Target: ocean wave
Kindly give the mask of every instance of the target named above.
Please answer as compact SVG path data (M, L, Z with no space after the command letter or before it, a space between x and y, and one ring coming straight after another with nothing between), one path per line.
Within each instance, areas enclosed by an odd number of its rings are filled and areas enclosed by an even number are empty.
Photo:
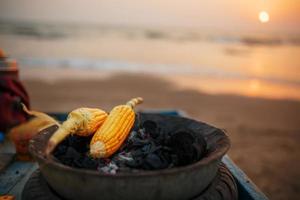
M178 29L174 30L170 29L149 29L133 27L123 27L111 26L91 25L69 24L50 24L27 22L10 22L0 21L0 34L4 34L29 37L39 39L62 39L70 37L104 37L108 35L113 35L116 37L121 37L129 39L137 39L142 38L152 40L170 40L176 42L197 42L201 41L217 43L237 43L249 46L267 46L290 45L300 45L300 37L296 35L288 35L280 36L271 34L259 35L249 34L231 34L219 32L217 33L198 30L190 30Z
M203 78L229 79L240 80L260 80L272 83L278 84L282 84L300 86L300 80L291 80L283 79L275 77L261 76L248 75L244 74L234 71L228 71L224 69L216 67L204 66L177 65L175 64L152 64L131 62L114 60L93 59L75 58L54 59L52 58L30 58L17 58L22 69L26 70L26 68L34 67L49 68L72 68L86 70L96 70L106 72L119 72L142 73L160 74L167 75L186 75L197 76Z
M15 24L3 23L0 22L0 34L6 34L20 36L30 37L38 39L49 39L47 40L54 39L61 39L66 37L69 35L65 30L61 30L61 29L62 28L49 25L37 25L29 23L19 23Z

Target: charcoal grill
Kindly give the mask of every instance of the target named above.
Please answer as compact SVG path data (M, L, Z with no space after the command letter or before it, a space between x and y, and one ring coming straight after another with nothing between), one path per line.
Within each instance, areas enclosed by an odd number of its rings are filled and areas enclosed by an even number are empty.
M199 123L210 130L209 134L215 135L215 138L222 138L225 140L219 143L222 147L224 152L217 153L218 157L213 163L215 164L216 168L210 165L209 169L215 173L221 169L225 170L225 176L229 177L229 179L236 181L239 195L239 199L251 199L249 200L267 199L251 181L246 176L237 166L235 166L228 156L224 156L222 161L226 164L225 168L223 164L219 167L221 157L227 150L229 146L228 139L221 130L215 128L202 123ZM0 194L15 194L19 200L24 185L33 171L37 168L36 164L32 163L17 161L15 161L9 165L5 171L0 174ZM50 170L50 176L52 175L60 178L65 177L64 170L74 170L72 169L66 169L62 166L52 160L47 160L43 158L43 152L39 150L35 152L35 158L40 159L40 169L45 171ZM177 169L173 169L168 172L161 170L153 172L149 172L148 175L142 175L142 179L156 174L161 175L171 176L181 171L185 171L194 170L198 168L202 171L205 167L198 163ZM81 185L81 187L88 187L86 180L87 176L91 175L91 172L85 171L78 172L75 170L72 171L81 183L86 183L85 185ZM192 179L196 182L191 181L189 186L196 188L196 192L204 189L199 186L195 187L195 183L199 183L202 179ZM181 113L174 111L159 111L159 113L166 115L180 115ZM199 192L193 196L189 194L190 190L185 191L190 198L185 199L196 199L200 200ZM51 169L56 167L61 168L60 175L51 174ZM60 120L64 120L67 114L52 114ZM39 175L44 182L47 178L43 176L40 172L33 173L33 178ZM216 182L212 176L212 180L207 179L208 182L213 182L207 187L205 187L203 192L201 194L209 189L212 183ZM124 174L117 177L116 179L123 179L128 175ZM48 189L53 192L53 188L47 184ZM59 197L62 198L59 190L53 193L55 194L59 193ZM102 195L100 195L98 199L107 199ZM214 194L225 195L219 191L218 191ZM49 129L48 134L44 134L44 137L49 137ZM26 185L23 195L27 193ZM188 124L192 126L193 120ZM65 188L67 185L60 184ZM231 187L229 191L234 192ZM221 188L217 184L217 188ZM153 114L147 116L151 117ZM183 193L184 189L180 191ZM208 160L204 161L208 163ZM224 180L224 177L220 178ZM80 193L83 190L79 190ZM123 196L121 199L125 199ZM29 185L30 180L27 184ZM228 168L230 170L229 174ZM162 179L163 181L167 180Z
M56 131L57 125L44 130L33 139L29 147L30 152L38 163L43 176L52 188L63 197L67 199L93 199L96 197L115 200L120 199L127 199L136 200L141 199L148 200L157 199L155 200L176 199L190 199L202 192L212 181L216 174L222 158L226 153L230 146L229 140L222 130L213 127L204 123L182 117L140 113L138 118L142 121L151 120L159 123L163 122L163 128L173 133L180 128L185 127L195 132L204 136L207 144L207 154L200 160L193 164L181 167L172 168L152 171L142 171L134 173L130 172L121 172L113 175L101 173L92 170L72 168L62 164L53 157L46 158L45 153L45 148L49 138Z

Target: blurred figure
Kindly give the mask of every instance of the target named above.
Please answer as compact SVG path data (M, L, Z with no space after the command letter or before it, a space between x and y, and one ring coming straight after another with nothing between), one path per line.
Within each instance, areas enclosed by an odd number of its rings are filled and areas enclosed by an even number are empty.
M31 156L29 155L28 148L29 143L30 139L42 129L55 124L60 125L56 120L44 113L36 111L31 111L27 109L29 106L29 97L24 87L20 81L18 75L18 71L17 62L14 60L9 58L5 55L4 51L0 49L0 142L4 140L4 133L7 133L8 136L14 144L16 149L17 157L20 160L31 160Z
M29 97L24 87L20 81L18 75L18 69L16 61L7 57L4 51L0 48L0 132L7 132L10 128L26 121L29 116L22 110L21 102L25 104L29 108Z

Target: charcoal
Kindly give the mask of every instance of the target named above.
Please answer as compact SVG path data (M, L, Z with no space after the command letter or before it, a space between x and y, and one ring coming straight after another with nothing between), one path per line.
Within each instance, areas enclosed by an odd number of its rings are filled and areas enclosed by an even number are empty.
M151 137L155 139L156 138L159 136L159 130L156 123L154 121L148 120L143 123L143 128L144 128L146 133L150 134Z
M61 144L57 146L55 151L54 152L54 156L57 157L63 156L66 152L68 148L68 146L63 144Z
M143 148L143 147L151 142L151 140L146 139L142 140L144 139L135 138L133 138L128 142L132 144L129 146L134 147L139 147Z
M141 139L146 139L150 138L150 134L146 132L144 128L140 129L138 131L137 137Z
M91 138L89 137L82 137L75 135L73 135L69 137L69 146L71 146L77 150L75 151L81 152L79 153L83 153L87 151L88 151L89 145L88 147L89 143L89 142Z
M134 159L138 159L137 158L145 156L144 151L142 149L139 149L131 151L131 153Z
M172 129L176 131L169 131L169 128L164 129L164 124L159 125L155 122L150 120L142 122L137 119L133 128L127 139L121 147L112 157L103 159L94 159L88 156L89 152L89 144L92 137L83 137L75 135L71 135L58 145L54 152L54 156L61 162L66 165L77 168L82 168L86 169L97 170L102 173L107 173L114 174L118 172L133 172L143 170L155 170L187 165L199 160L204 156L206 148L206 141L201 135L197 134L190 130L186 129Z
M178 158L178 165L186 165L191 163L198 160L198 154L196 150L193 145L194 141L195 143L195 137L189 132L185 131L181 131L172 135L169 142L170 147L172 148L175 154Z
M153 143L149 143L140 148L141 151L145 154L149 154L153 152L154 150L155 152L156 147L157 146L153 145Z
M75 159L73 160L78 159L80 158L80 153L76 151L77 150L72 147L68 147L66 152L65 157L72 159Z
M162 169L165 168L169 168L175 165L174 164L173 162L172 164L171 154L167 152L166 152L161 149L162 150L157 151L156 154L160 157L162 168Z
M159 145L161 145L165 147L169 146L168 145L168 141L170 140L170 136L169 132L168 134L161 131L160 135L154 140L155 143Z
M112 174L116 174L117 171L119 167L112 161L113 162L110 162L106 165L102 167L101 166L98 170L103 172L105 173Z
M131 168L142 169L141 166L142 166L144 162L142 158L143 157L135 157L133 160L124 162L125 165Z
M174 154L170 154L171 156L170 155L171 159L171 163L175 166L179 166L179 160L178 156Z
M97 169L98 165L98 163L96 159L92 159L92 158L88 156L84 156L81 160L80 166L79 164L78 167L82 168L91 169Z
M68 147L65 153L65 154L58 158L63 162L63 163L68 165L75 166L76 166L76 160L80 159L80 153L79 153L72 147Z
M147 155L144 160L143 165L143 169L162 169L164 167L161 160L159 156L153 153L151 153Z
M137 138L138 132L134 130L129 134L127 141L127 143Z
M98 162L98 168L101 168L107 165L110 161L111 160L103 159L99 159Z
M72 165L73 163L73 166L78 168L82 168L83 164L83 157L79 157L75 159L74 158Z
M118 160L122 162L123 161L124 162L128 162L133 161L133 157L132 157L131 153L125 154L120 153L117 158Z

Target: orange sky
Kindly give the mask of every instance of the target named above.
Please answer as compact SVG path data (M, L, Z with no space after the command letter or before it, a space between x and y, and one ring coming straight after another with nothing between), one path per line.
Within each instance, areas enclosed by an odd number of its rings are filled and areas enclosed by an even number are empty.
M269 32L275 31L300 33L300 0L200 0L163 0L97 0L53 0L49 1L43 0L1 0L0 13L0 19L51 21L76 22L125 25L158 26L184 26L200 28L215 28L219 29L244 31L251 30ZM265 9L270 15L270 22L262 25L258 20L258 12Z

